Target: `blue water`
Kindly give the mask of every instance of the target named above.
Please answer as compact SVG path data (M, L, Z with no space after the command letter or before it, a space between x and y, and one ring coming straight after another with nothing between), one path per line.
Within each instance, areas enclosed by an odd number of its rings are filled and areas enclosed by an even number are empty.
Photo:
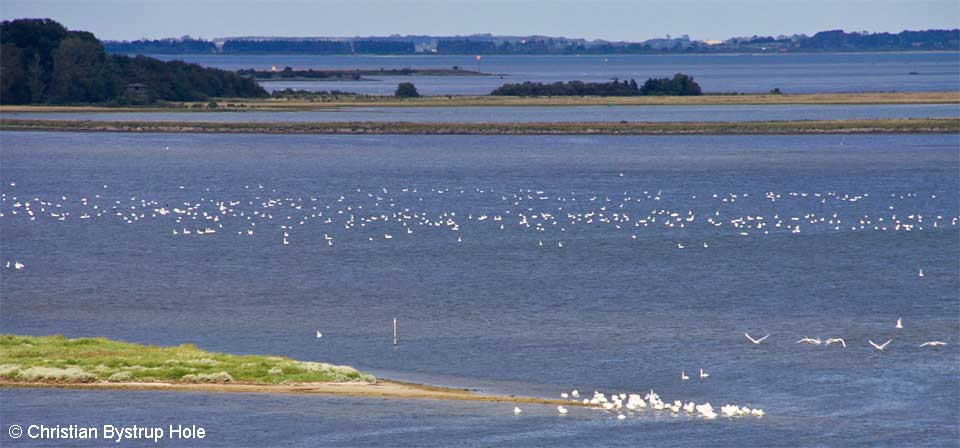
M678 72L689 74L708 92L766 92L777 87L787 93L886 91L956 91L960 74L960 52L939 52L935 53L853 53L831 54L734 55L504 56L483 56L478 67L473 55L453 56L420 55L416 56L324 56L276 55L152 55L161 59L179 59L204 65L232 69L270 69L272 65L306 69L448 68L457 65L466 68L505 76L421 77L369 77L375 81L295 82L264 82L268 90L290 88L314 90L338 90L374 94L392 94L399 82L413 81L422 94L439 95L486 94L506 82L540 81L547 82L578 80L587 81L605 81L612 78L645 80L650 77L671 76Z
M256 111L237 112L100 112L4 113L3 118L22 119L148 121L206 121L210 122L347 121L434 122L565 122L580 121L603 122L634 121L658 122L681 121L734 121L919 118L960 117L960 106L953 104L903 104L899 105L755 105L733 106L613 106L545 107L528 106L518 107L358 107L285 112L281 113Z
M563 419L553 409L530 406L517 418L511 405L259 395L2 390L2 423L101 424L114 420L152 425L176 421L207 426L210 446L492 446L619 446L640 440L661 445L956 446L960 405L960 232L960 140L956 135L647 137L581 136L322 136L0 133L0 259L24 262L23 270L2 269L0 328L4 333L99 336L164 345L196 342L201 348L232 353L267 353L352 365L384 377L504 393L556 397L562 390L637 392L654 388L667 400L741 404L766 409L764 419L705 420L646 411L620 422L604 411L574 409ZM803 336L846 338L847 348L798 345ZM681 382L678 374L704 368L711 377ZM399 318L401 344L392 348L390 321ZM760 347L747 343L742 333L772 336ZM866 342L893 339L886 351L877 353ZM949 343L939 350L917 347L930 339Z

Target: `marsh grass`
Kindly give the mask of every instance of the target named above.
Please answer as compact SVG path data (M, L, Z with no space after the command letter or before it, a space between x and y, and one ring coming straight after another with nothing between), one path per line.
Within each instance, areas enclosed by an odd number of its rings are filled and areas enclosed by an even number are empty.
M960 133L960 118L832 120L753 121L741 122L588 122L457 123L363 122L183 122L93 121L37 120L7 119L0 117L0 130L88 132L163 132L186 133L252 133L275 134L405 134L434 135L453 134L478 135L546 135L582 134L605 135L712 135L735 134L809 134L832 133L865 134L873 133Z
M0 379L18 381L65 382L89 382L103 380L114 382L164 381L169 382L274 384L320 382L374 382L375 378L350 367L314 362L299 361L283 357L252 355L233 355L203 351L192 344L169 347L148 346L100 338L85 338L69 339L60 335L36 337L32 336L0 335Z

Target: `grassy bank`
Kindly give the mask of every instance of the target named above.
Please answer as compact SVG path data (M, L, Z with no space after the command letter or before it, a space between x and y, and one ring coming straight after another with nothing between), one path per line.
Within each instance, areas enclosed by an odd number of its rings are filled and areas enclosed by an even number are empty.
M578 406L582 403L545 398L482 394L463 389L431 386L378 379L349 367L295 360L283 357L251 355L233 355L203 351L189 344L172 347L149 346L98 338L69 339L62 336L34 336L0 335L0 387L31 388L60 388L98 390L148 390L202 392L335 395L357 397L448 400Z
M0 378L10 381L63 383L128 382L232 383L271 384L322 382L374 382L375 378L350 367L315 362L299 361L283 357L251 355L236 355L208 352L189 344L172 347L148 346L99 338L87 338L69 339L62 336L32 336L0 335Z
M308 110L320 108L351 107L471 107L494 106L618 106L703 105L817 105L918 104L960 104L960 92L948 92L856 93L792 94L773 95L765 94L681 96L591 97L516 97L494 96L431 96L416 98L398 98L390 96L361 95L353 96L329 96L309 98L290 98L242 99L220 98L216 100L218 108L209 110L207 102L185 103L169 103L163 106L119 107L32 105L0 105L0 112L48 112L149 111L268 110Z
M688 135L714 135L813 134L836 133L841 134L960 133L960 119L954 118L936 119L907 119L729 122L584 122L562 123L400 123L378 122L284 122L280 123L160 122L28 120L0 119L0 130L13 131L203 133L316 134L398 134L421 135Z

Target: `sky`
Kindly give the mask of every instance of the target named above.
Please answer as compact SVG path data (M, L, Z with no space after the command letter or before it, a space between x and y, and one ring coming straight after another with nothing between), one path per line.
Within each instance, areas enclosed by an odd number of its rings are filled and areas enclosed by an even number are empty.
M960 0L633 0L313 0L0 0L0 15L5 19L32 17L52 18L72 29L91 31L101 39L112 40L189 36L207 38L235 36L358 36L400 34L463 35L486 33L505 35L541 35L613 40L640 41L657 37L686 35L701 40L753 35L808 34L831 29L877 32L960 27Z

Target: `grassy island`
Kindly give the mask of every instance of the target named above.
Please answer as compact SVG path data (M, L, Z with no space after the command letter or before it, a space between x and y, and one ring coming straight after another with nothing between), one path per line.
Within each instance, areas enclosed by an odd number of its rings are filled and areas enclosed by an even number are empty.
M579 406L579 403L544 398L483 394L464 389L423 385L379 379L350 367L273 356L224 354L204 351L191 344L169 347L136 344L100 338L66 338L60 335L48 336L25 336L0 334L0 388L64 388L94 390L153 390L170 391L332 395L358 397L448 400Z
M347 366L340 366L317 362L299 361L284 357L251 355L232 355L204 351L191 344L170 347L148 346L99 338L82 338L70 339L59 335L36 337L32 336L0 335L0 378L11 381L88 383L97 381L118 382L151 382L156 381L194 383L234 383L273 384L319 382L376 382L374 377Z

